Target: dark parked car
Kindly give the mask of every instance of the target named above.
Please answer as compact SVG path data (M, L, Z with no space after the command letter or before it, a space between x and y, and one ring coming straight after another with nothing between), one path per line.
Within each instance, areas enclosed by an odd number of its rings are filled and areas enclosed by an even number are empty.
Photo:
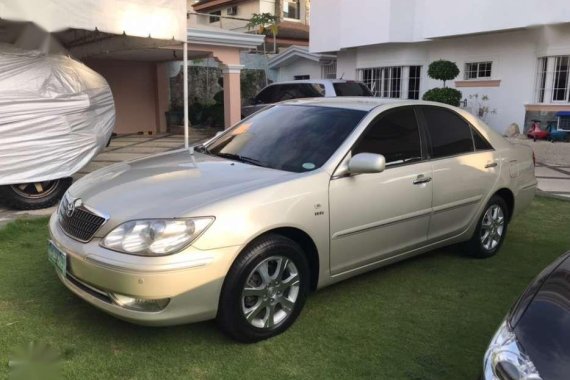
M287 100L302 98L347 96L372 96L371 92L366 85L360 82L336 79L323 79L321 80L301 80L275 83L268 86L261 90L254 98L249 101L249 105L242 107L242 118L246 117L263 108L268 105Z
M570 250L541 272L532 282L514 305L494 336L485 355L483 380L531 379L554 380L570 379Z

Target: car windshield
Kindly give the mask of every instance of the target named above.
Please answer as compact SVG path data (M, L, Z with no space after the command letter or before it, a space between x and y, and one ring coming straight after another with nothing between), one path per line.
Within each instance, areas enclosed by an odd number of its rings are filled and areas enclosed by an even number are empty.
M256 114L252 117L237 125L203 149L211 154L259 166L299 173L314 170L321 167L331 156L354 129L365 115L364 111L328 107L291 105L277 105Z
M373 96L369 89L364 84L357 82L341 82L337 83L332 83L334 88L337 96Z

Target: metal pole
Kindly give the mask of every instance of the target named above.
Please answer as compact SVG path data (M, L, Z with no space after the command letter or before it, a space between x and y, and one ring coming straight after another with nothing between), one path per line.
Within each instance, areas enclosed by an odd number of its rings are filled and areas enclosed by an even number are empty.
M183 82L184 105L184 140L185 148L188 149L189 147L189 119L188 98L189 94L188 83L188 46L187 42L184 42L183 47L184 51L183 52L183 78L184 84Z

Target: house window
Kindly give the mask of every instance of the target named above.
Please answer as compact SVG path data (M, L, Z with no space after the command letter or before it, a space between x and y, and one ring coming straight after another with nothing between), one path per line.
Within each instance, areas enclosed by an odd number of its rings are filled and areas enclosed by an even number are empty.
M537 103L564 102L570 102L570 56L553 56L551 57L542 57L538 59L538 67L536 79L536 87L535 98Z
M491 78L492 66L492 62L476 62L472 63L465 63L465 80L474 79L486 79Z
M420 88L421 66L409 66L408 93L408 99L419 99Z
M294 78L294 80L308 80L310 79L310 75L295 75Z
M556 57L555 66L554 78L553 95L553 101L568 101L568 91L569 93L568 84L569 64L570 56L562 56L560 57Z
M295 19L299 20L300 18L300 0L296 0L292 1L283 1L283 16L284 18Z
M547 59L547 57L539 58L537 78L537 92L536 101L540 103L544 102L545 90L546 83L547 67Z
M393 66L391 67L384 67L359 69L359 78L372 92L374 96L385 98L396 98L419 99L421 66Z
M220 21L221 11L221 10L217 11L211 12L208 14L210 14L209 21L210 23L214 23Z
M324 79L336 79L336 75L337 67L336 61L333 61L329 63L325 63L321 65L321 78Z

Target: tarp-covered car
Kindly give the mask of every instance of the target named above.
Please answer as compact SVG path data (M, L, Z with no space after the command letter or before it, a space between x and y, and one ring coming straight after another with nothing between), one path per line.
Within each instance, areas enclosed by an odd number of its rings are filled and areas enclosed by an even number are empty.
M115 113L112 93L104 78L83 64L67 56L44 54L38 51L24 50L5 44L0 46L0 200L12 207L23 209L43 208L55 204L63 194L71 182L71 176L82 168L96 155L103 150L111 135L115 120Z

